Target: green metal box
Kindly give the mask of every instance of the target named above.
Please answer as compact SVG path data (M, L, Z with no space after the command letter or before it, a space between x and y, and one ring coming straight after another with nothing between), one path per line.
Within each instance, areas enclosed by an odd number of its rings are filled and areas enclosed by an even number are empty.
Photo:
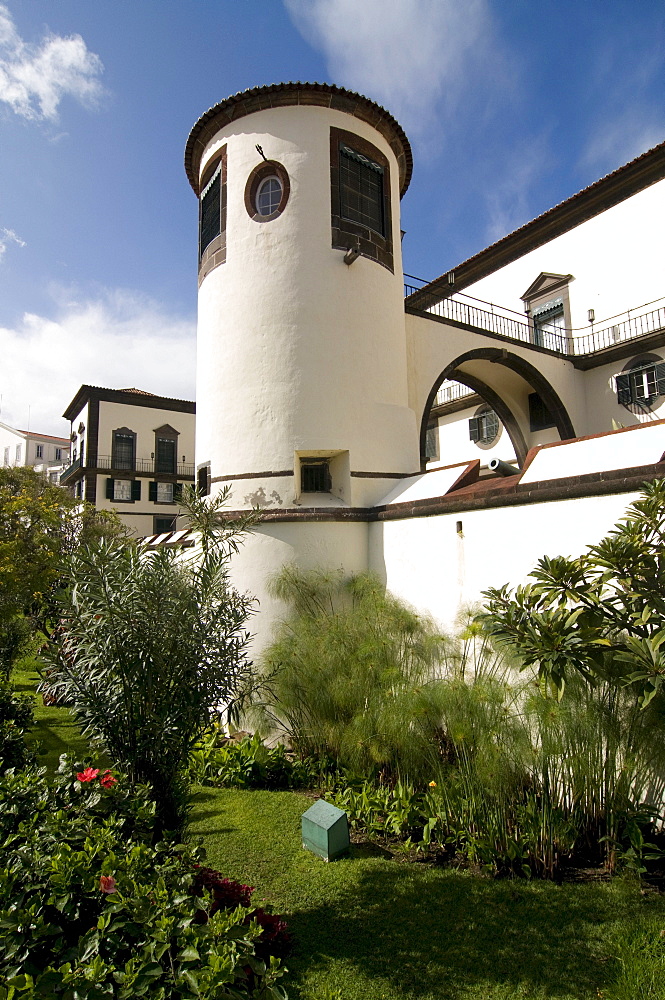
M346 813L330 803L320 799L302 815L302 842L304 847L328 861L334 860L349 848L349 836L348 821Z

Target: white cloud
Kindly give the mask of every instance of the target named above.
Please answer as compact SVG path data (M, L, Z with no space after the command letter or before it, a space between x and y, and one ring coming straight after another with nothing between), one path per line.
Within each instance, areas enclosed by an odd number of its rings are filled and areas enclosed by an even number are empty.
M459 108L465 94L496 71L500 58L497 52L491 52L493 29L488 0L364 0L283 0L299 32L314 46L323 50L333 81L362 93L384 104L413 135L424 135L435 114L451 117Z
M102 292L95 300L78 301L70 296L57 307L55 319L26 312L14 329L0 327L0 392L3 396L1 421L25 430L29 410L31 429L54 434L68 433L68 427L61 414L82 383L114 388L134 387L174 398L194 399L195 382L195 320L165 314L155 302L131 292L115 290Z
M80 35L65 37L50 34L37 45L27 43L19 36L7 5L0 4L0 100L18 115L26 119L55 121L58 117L58 107L63 97L69 94L85 106L93 108L104 92L98 78L103 71L101 59L89 50Z
M634 107L603 123L597 125L589 137L581 158L581 165L605 172L609 172L640 155L661 142L665 134L665 117L660 109L645 107L640 108Z
M533 218L532 197L546 168L552 166L550 144L546 135L529 137L529 141L510 147L509 163L501 165L496 164L492 183L488 184L484 196L487 208L487 218L485 237L490 245Z
M25 241L18 236L14 230L5 228L1 228L0 231L0 261L1 261L10 244L16 244L21 247L25 247L26 245Z

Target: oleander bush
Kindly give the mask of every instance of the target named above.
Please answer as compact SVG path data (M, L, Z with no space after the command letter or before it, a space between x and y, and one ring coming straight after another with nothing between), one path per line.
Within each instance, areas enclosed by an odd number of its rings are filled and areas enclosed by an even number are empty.
M152 845L156 810L147 788L131 785L119 772L75 765L65 758L51 786L40 771L8 772L0 779L0 836L3 862L0 878L0 997L57 998L64 1000L96 1000L148 996L166 1000L254 998L283 1000L285 993L277 983L282 971L274 953L286 946L286 929L280 919L251 908L248 887L228 887L226 895L215 895L214 886L224 881L218 873L198 867L200 856L193 847L163 842Z

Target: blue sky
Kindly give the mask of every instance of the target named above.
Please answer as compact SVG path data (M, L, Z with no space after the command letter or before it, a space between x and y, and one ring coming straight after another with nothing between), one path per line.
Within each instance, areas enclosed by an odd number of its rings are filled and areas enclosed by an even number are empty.
M414 149L415 173L402 205L405 271L431 279L665 138L665 6L658 0L275 0L0 0L0 419L13 425L57 434L67 430L60 415L81 383L137 388L194 399L197 206L182 167L184 145L192 125L207 108L231 94L250 87L288 80L326 81L357 90L387 107L403 125Z

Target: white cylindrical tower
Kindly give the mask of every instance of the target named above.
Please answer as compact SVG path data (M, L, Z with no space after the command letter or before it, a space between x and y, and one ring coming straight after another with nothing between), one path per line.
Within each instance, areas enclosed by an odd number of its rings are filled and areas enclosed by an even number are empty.
M246 557L263 574L291 557L358 570L367 563L367 512L403 477L420 471L416 417L409 407L399 206L411 176L412 160L408 138L391 115L370 100L335 86L297 83L256 88L231 97L209 110L195 125L186 144L185 166L200 203L196 458L201 486L207 479L211 493L230 483L234 510L258 504L267 510L256 555ZM262 590L257 581L246 579L249 589Z
M187 146L185 167L200 201L198 366L197 385L197 466L208 466L213 492L219 482L233 484L234 507L250 506L256 499L273 508L371 505L385 495L398 475L420 470L414 413L408 408L399 201L410 179L411 151L404 132L387 112L369 100L330 85L286 84L255 89L232 97L208 111L193 128Z

